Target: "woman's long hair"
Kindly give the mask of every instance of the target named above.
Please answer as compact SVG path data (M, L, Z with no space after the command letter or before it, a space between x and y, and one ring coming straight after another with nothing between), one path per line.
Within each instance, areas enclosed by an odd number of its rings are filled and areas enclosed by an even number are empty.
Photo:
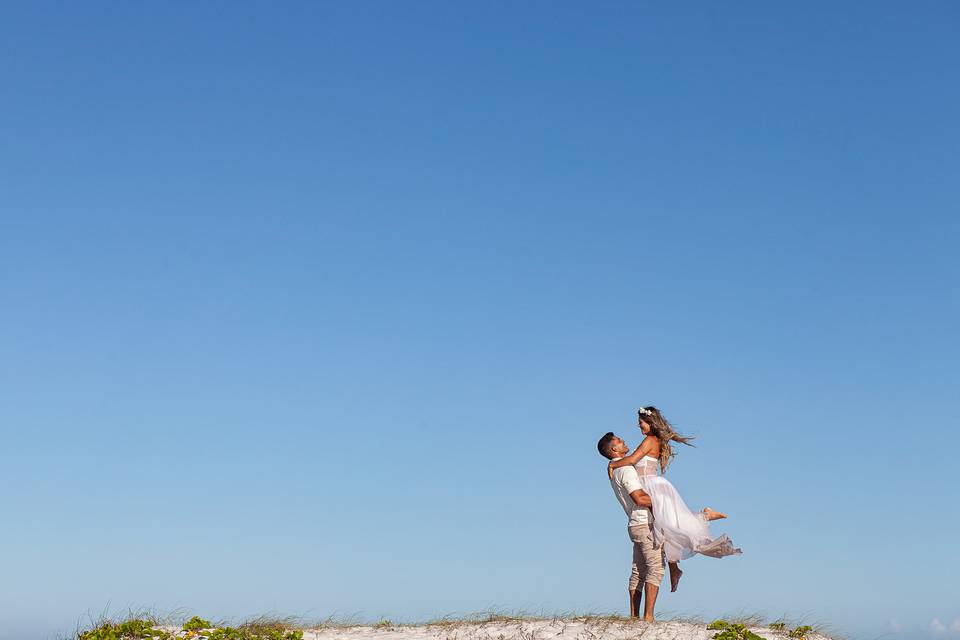
M690 441L695 438L691 436L683 436L677 433L669 422L655 406L647 406L638 410L638 416L650 426L650 434L659 438L660 446L659 462L661 467L661 472L665 472L672 459L676 454L670 445L671 441L682 443L693 447Z

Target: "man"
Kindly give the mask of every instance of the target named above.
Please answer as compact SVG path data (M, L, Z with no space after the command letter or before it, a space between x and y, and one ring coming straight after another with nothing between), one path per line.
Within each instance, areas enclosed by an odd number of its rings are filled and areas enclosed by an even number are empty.
M631 616L638 617L644 592L646 596L643 620L654 622L654 609L659 589L664 573L664 556L662 545L654 543L651 526L652 516L650 509L652 505L650 497L642 490L639 476L634 466L624 466L614 470L611 485L628 518L628 533L633 545L633 561L628 587ZM609 460L618 460L630 451L624 440L609 431L598 441L598 451ZM642 592L639 587L641 582L644 587Z

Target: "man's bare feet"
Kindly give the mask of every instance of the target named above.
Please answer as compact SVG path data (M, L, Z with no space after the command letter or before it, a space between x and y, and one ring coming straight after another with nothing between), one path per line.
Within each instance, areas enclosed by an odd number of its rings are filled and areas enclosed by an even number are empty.
M670 576L671 592L676 592L680 579L683 575L683 571L679 567L678 563L673 562L668 564Z
M707 521L712 521L727 518L726 514L721 513L713 510L708 507L705 507L702 512L704 516Z

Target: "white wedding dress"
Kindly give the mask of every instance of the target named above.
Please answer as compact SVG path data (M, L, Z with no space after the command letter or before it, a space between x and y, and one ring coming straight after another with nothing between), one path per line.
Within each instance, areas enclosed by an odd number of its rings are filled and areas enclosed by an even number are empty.
M709 525L702 512L691 512L671 483L659 474L659 461L651 456L645 456L635 465L644 491L651 497L653 518L653 533L655 541L663 543L667 562L675 562L699 554L719 558L743 553L739 548L735 548L726 534L715 537L711 536Z

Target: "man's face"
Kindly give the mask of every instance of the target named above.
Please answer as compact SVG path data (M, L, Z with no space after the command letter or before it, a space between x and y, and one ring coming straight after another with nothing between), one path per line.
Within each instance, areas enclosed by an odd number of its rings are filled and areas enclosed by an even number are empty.
M630 450L629 449L625 442L619 437L615 436L611 441L610 450L613 453L615 457L621 457Z

